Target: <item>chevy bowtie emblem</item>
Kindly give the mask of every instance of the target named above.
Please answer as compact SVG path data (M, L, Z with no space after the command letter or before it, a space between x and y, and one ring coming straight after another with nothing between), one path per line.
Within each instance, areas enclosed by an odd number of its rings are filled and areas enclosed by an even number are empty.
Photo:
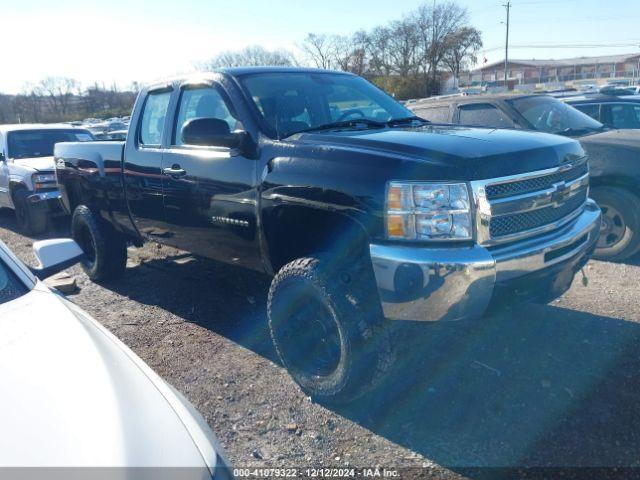
M551 195L551 203L558 205L564 202L571 193L571 189L564 181L558 183L552 184L554 189Z

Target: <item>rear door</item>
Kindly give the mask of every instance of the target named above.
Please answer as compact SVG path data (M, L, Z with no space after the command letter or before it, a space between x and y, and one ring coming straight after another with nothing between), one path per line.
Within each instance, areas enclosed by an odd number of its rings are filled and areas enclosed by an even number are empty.
M169 86L156 90L150 91L146 97L133 134L133 138L129 138L125 152L124 175L126 194L130 212L138 231L145 237L162 242L167 237L168 233L165 222L162 189L162 165L163 141L169 122L167 117L173 89Z
M245 157L236 149L216 146L193 146L184 144L181 133L185 123L195 118L218 118L227 122L231 131L242 128L242 123L223 88L216 82L201 84L186 84L181 86L172 122L170 145L165 151L162 162L165 217L170 231L167 241L178 247L206 257L251 268L260 263L259 245L256 233L256 161Z

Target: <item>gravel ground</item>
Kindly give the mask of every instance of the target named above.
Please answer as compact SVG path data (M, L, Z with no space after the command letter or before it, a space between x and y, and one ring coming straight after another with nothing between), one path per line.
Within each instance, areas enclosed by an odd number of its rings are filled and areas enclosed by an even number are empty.
M593 261L587 265L588 288L577 278L569 292L551 304L514 307L473 323L401 325L395 334L402 351L394 372L379 389L349 407L332 407L315 404L298 389L277 360L268 333L265 313L268 278L192 257L175 249L150 244L141 249L130 249L127 273L119 282L101 285L91 283L78 266L69 270L78 281L79 293L68 296L113 332L199 409L219 438L234 466L291 467L296 466L431 467L427 474L434 478L481 478L472 467L551 466L638 466L640 462L640 405L637 401L640 383L639 324L640 258L623 265ZM24 262L33 263L32 239L17 234L12 211L0 211L0 237ZM66 236L63 222L48 236Z

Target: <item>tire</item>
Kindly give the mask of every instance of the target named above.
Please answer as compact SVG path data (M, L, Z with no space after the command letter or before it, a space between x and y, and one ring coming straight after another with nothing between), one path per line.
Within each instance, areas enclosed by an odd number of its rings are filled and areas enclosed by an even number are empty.
M321 402L330 403L346 403L352 401L375 386L394 363L395 359L389 332L384 323L371 268L365 268L360 261L356 267L342 270L321 257L299 258L284 266L273 279L268 296L268 312L270 333L279 357L285 367L304 392ZM367 298L375 291L375 299Z
M86 257L81 264L82 268L90 279L95 282L111 280L118 278L123 274L126 268L127 252L126 239L87 206L81 205L74 210L71 224L72 236L82 249Z
M36 235L45 231L47 226L47 219L45 211L39 211L30 206L27 199L29 192L24 189L18 189L12 195L14 206L17 226L21 233L28 235Z
M603 219L600 237L594 254L594 258L607 261L620 261L629 258L640 250L640 198L627 190L616 187L597 187L592 189L591 194L602 210Z

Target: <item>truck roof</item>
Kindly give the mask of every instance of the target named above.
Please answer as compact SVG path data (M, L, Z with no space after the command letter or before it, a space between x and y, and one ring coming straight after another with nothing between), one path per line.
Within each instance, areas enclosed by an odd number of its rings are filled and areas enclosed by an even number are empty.
M241 67L223 68L218 70L219 72L237 76L260 73L326 73L337 74L352 75L351 73L342 71L322 69L303 67L276 67L254 66L248 67Z
M263 73L312 73L349 75L354 76L351 73L342 71L301 67L290 67L249 66L245 67L236 67L222 68L206 72L198 72L186 75L180 75L167 78L162 78L152 82L145 86L145 90L152 90L159 86L164 86L168 83L178 83L201 80L211 78L217 74L225 74L234 77L239 77L247 75Z
M442 97L432 97L421 99L411 104L412 107L416 107L420 105L429 105L457 103L462 103L466 104L475 103L485 103L488 101L504 100L531 97L540 97L551 96L546 94L535 94L537 93L527 94L499 93L497 94L484 94L480 95L458 96L453 97L447 96L446 98Z
M32 123L26 123L22 124L0 124L0 132L4 133L9 131L30 130L37 130L44 129L48 130L57 129L63 129L67 130L72 129L85 130L85 128L81 128L77 127L67 124L62 124L58 123L54 124Z

